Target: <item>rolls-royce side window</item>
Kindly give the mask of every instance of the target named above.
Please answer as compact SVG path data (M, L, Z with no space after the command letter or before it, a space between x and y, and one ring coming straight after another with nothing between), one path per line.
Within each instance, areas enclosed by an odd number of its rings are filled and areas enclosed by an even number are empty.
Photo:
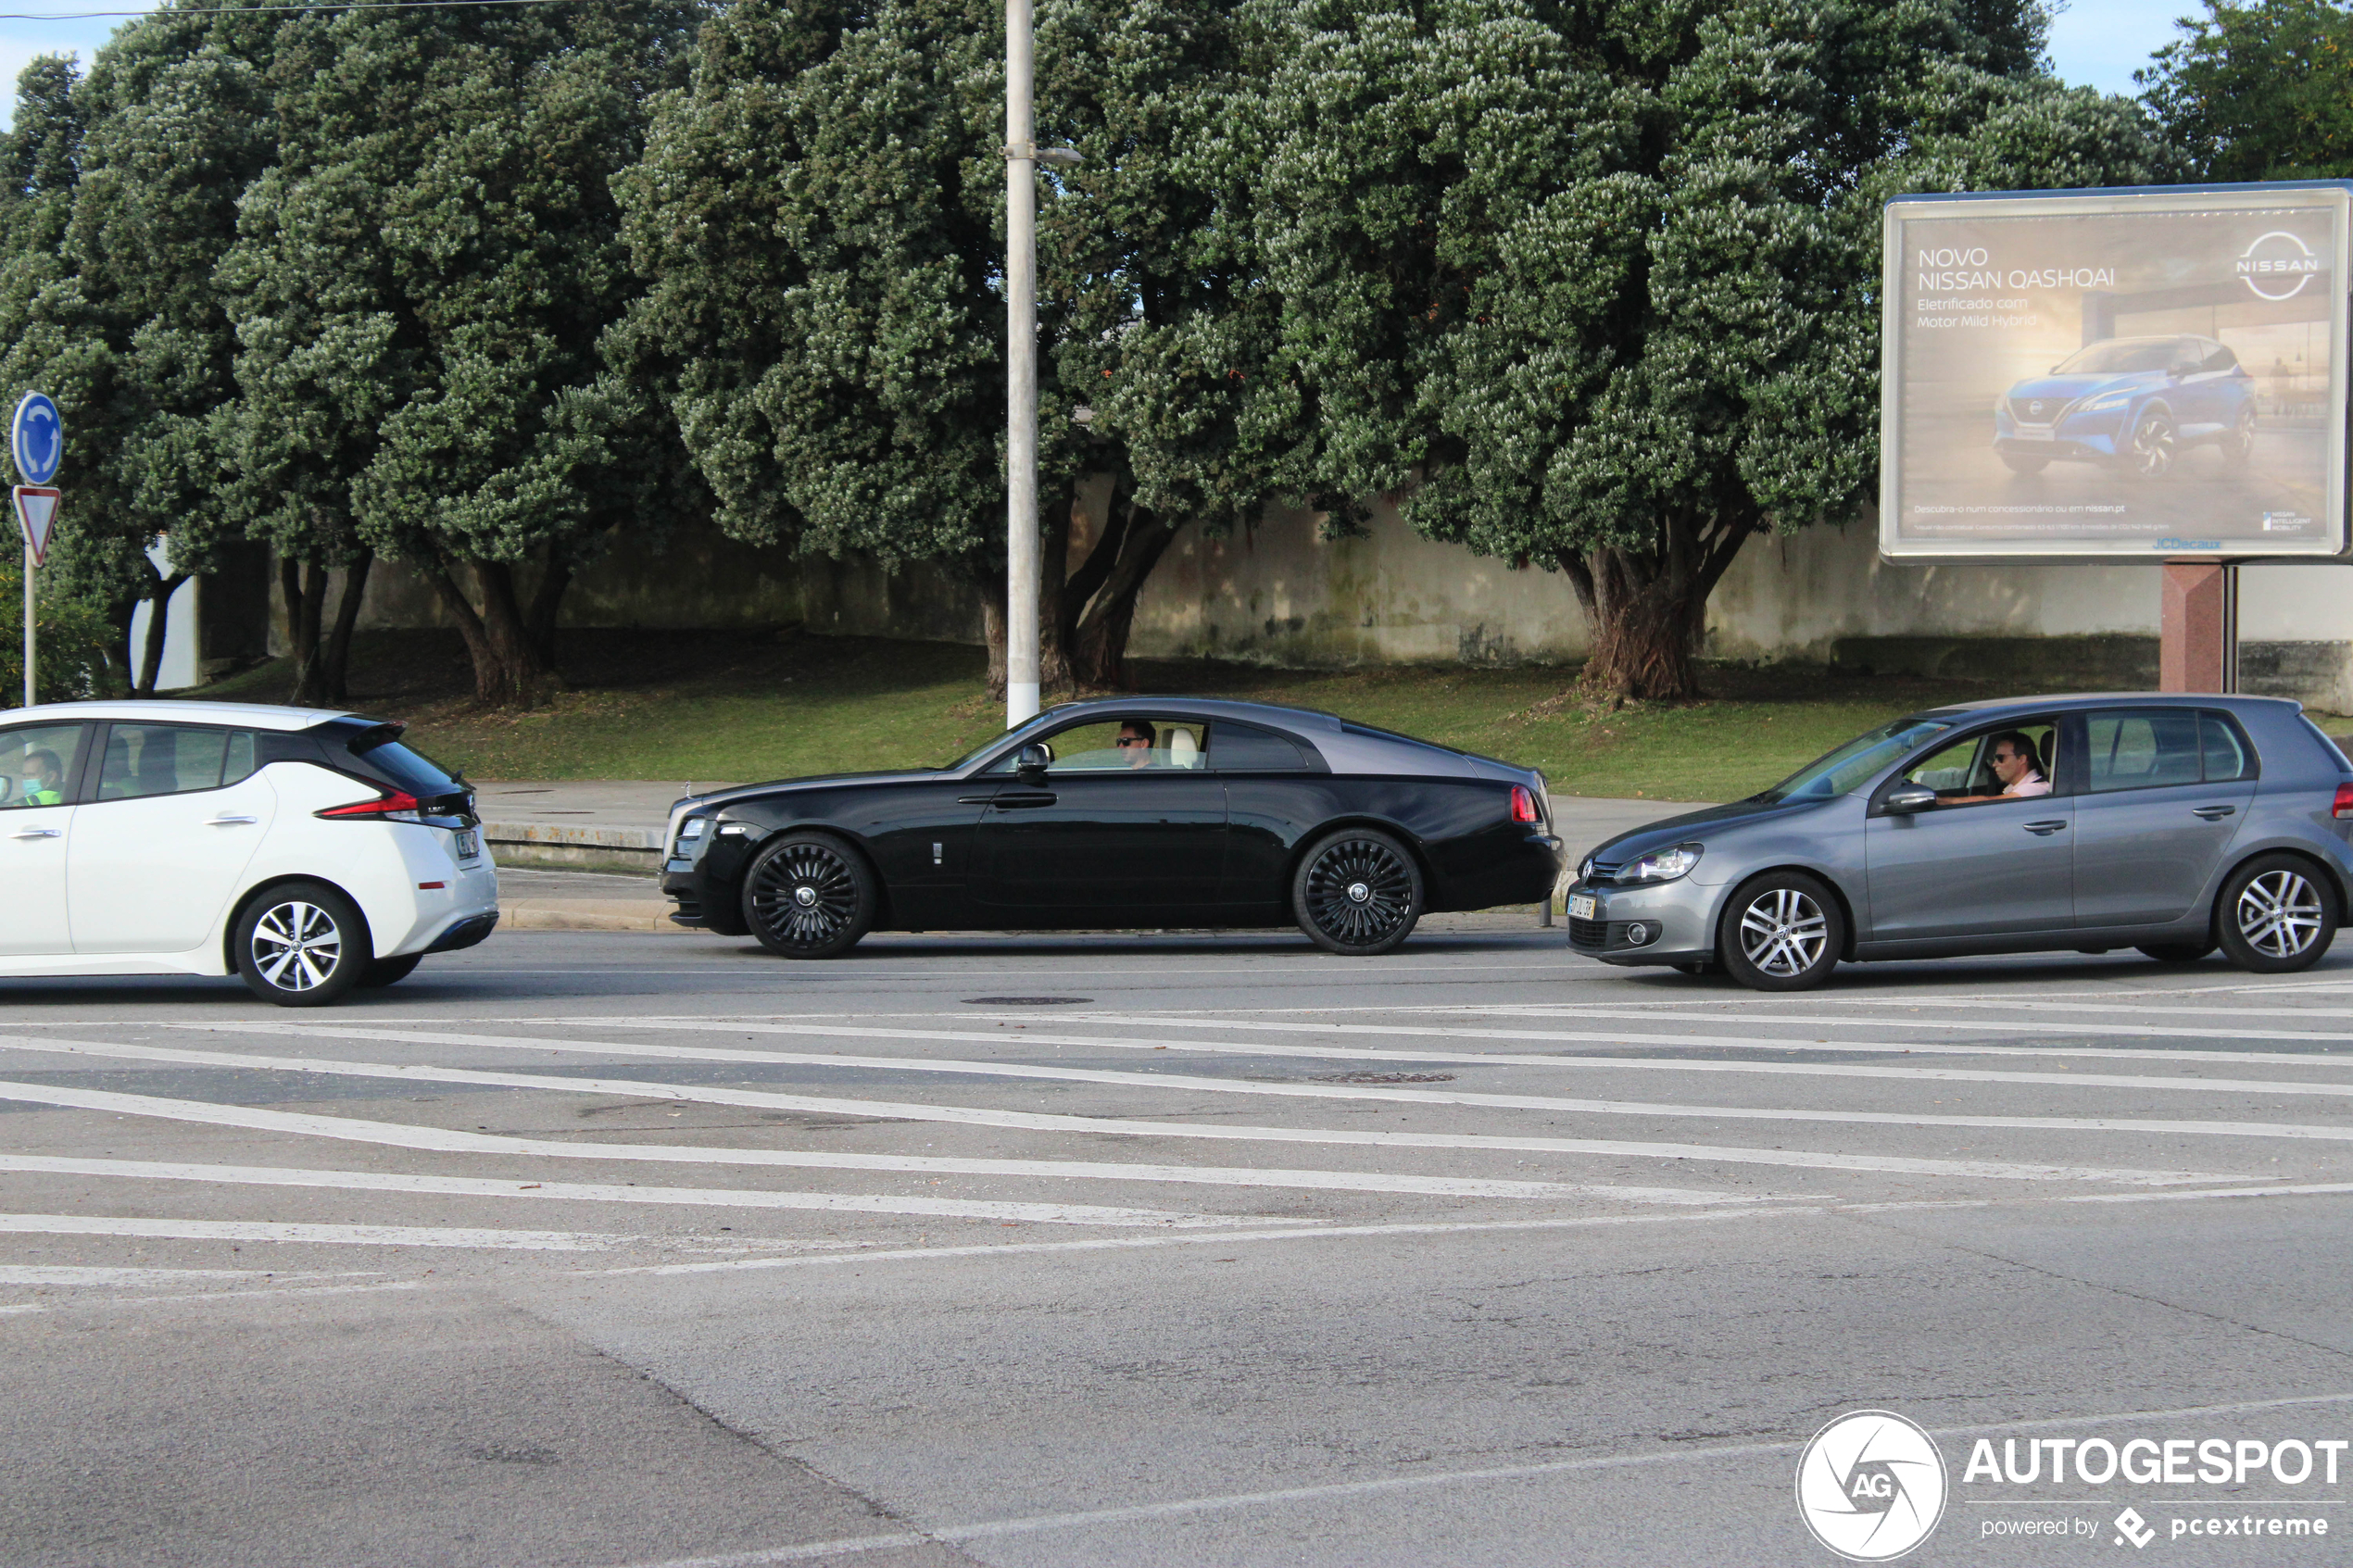
M1216 768L1222 771L1301 771L1308 769L1308 763L1299 746L1288 737L1269 731L1221 720L1215 725Z

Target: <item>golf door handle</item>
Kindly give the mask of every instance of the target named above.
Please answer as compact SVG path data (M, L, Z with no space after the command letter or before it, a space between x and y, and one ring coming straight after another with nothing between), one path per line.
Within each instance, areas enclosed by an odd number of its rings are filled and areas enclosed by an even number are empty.
M20 830L10 835L14 838L21 840L30 839L46 839L61 837L61 830L55 828L36 827Z
M257 823L258 820L256 816L234 814L222 814L208 820L208 825L252 825Z
M2236 807L2230 805L2218 805L2194 809L2194 815L2209 822L2217 821L2233 814Z
M2045 836L2066 828L2068 824L2065 820L2046 820L2024 824L2026 832L2041 836Z

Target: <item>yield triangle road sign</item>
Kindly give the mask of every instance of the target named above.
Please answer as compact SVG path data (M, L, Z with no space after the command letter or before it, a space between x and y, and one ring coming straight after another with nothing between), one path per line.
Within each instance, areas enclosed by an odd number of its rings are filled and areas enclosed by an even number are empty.
M62 494L59 489L43 486L16 486L13 492L14 504L22 534L37 567L44 562Z

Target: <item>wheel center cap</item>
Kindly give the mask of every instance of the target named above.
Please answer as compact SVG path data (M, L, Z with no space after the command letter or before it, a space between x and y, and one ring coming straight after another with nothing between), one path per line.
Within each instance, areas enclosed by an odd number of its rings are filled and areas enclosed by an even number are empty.
M804 884L795 887L793 895L795 901L803 908L812 907L817 899L817 891L812 885Z
M1361 881L1351 884L1347 889L1347 896L1352 902L1361 904L1370 901L1371 890L1368 884Z

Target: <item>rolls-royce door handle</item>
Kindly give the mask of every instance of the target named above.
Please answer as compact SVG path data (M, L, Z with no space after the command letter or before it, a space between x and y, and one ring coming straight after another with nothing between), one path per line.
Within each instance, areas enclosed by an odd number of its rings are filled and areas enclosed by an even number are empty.
M2045 836L2066 828L2068 824L2065 820L2046 820L2024 824L2025 831L2039 836Z
M61 836L61 829L37 827L24 829L15 833L9 836L19 840L56 838Z
M230 825L254 825L259 821L256 816L224 813L208 821L207 825L221 826Z
M1001 793L987 799L987 803L1000 809L1015 809L1051 807L1057 803L1058 796L1050 792L1030 793Z
M2194 809L2194 815L2209 822L2218 821L2235 813L2235 807L2231 805L2216 805Z

